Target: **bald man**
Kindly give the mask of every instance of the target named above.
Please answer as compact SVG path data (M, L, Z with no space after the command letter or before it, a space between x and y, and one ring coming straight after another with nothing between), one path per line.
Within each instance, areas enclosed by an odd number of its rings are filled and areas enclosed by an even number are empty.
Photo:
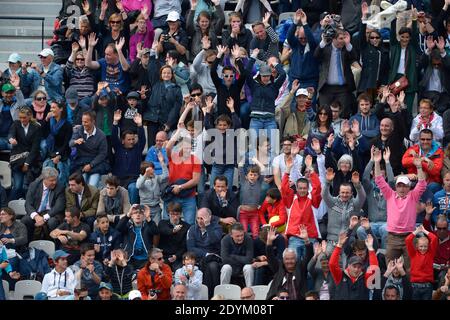
M244 287L241 291L241 300L255 300L255 294L252 288L246 287Z
M176 284L172 291L172 300L186 300L187 291L187 287L185 285L181 284Z
M154 171L155 175L162 175L162 168L161 164L158 159L158 152L162 152L166 165L168 165L168 158L165 146L168 139L167 133L163 131L159 131L156 135L155 139L149 135L148 138L148 145L153 145L149 149L146 156L145 161L154 163Z

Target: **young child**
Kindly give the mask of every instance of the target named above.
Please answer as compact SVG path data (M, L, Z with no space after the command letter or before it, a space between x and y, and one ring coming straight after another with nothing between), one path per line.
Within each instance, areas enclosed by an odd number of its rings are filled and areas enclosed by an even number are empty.
M119 248L121 241L121 237L120 233L110 226L108 217L104 214L99 214L96 219L96 227L95 231L91 234L89 238L89 242L94 244L95 252L96 252L95 257L96 260L101 262L105 265L109 264L109 259L111 255L111 251Z
M158 160L160 161L162 169L163 170L162 175L155 175L155 168L154 163L150 162L141 162L141 174L137 180L136 185L137 189L139 190L140 204L150 206L151 218L157 225L161 219L161 213L160 200L161 192L163 191L168 180L168 169L163 156L160 151L158 154Z
M257 165L250 167L246 175L244 173L242 169L240 172L240 178L241 184L240 195L241 201L239 221L243 226L246 232L248 229L249 223L253 240L258 237L260 220L259 222L259 213L258 209L261 190L263 179L260 173L260 169Z
M137 126L134 121L134 117L138 114L142 114L142 107L139 102L140 96L139 92L132 91L128 93L126 98L126 102L122 100L120 104L120 110L122 114L122 117L120 125L120 131L123 132L127 130L137 133Z
M134 269L131 265L127 263L128 259L128 255L126 251L121 249L112 250L109 262L105 267L105 275L108 277L113 288L113 292L118 295L122 298L127 298L129 293L132 289L132 282L136 275Z
M259 218L262 225L270 224L273 227L279 228L280 233L284 230L285 224L287 219L286 208L282 200L281 194L278 188L272 188L267 191L265 199L259 210ZM273 217L278 217L278 220L270 222ZM266 211L267 213L267 221L266 218Z
M188 288L187 293L186 300L201 300L201 291L203 278L203 274L195 264L196 262L196 257L194 253L187 251L183 256L183 267L176 270L175 275L175 284L183 284Z
M433 261L439 245L438 239L435 234L428 232L421 224L415 231L406 237L405 241L408 253L410 257L411 265L410 277L412 289L412 300L431 300L432 298L434 276L433 265ZM425 235L415 240L415 238L420 231Z

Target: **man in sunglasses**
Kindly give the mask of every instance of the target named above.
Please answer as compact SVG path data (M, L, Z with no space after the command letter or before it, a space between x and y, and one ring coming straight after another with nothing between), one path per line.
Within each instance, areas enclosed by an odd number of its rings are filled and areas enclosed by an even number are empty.
M148 261L144 267L138 272L137 279L138 288L141 293L143 300L170 300L170 290L172 282L172 272L170 266L164 263L162 250L158 248L154 248L150 250L148 257Z

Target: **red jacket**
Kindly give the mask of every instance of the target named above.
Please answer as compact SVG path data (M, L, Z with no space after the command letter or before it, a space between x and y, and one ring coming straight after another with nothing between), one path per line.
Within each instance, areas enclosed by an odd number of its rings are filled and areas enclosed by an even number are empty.
M285 224L287 219L286 208L283 201L282 200L276 201L273 205L268 203L265 199L264 201L258 212L260 219L261 224L267 224L267 222L264 215L267 210L268 214L268 220L275 216L279 216L279 220L273 223L271 223L271 226L275 227L279 227Z
M331 257L329 261L329 268L336 285L339 285L343 278L343 273L346 273L353 283L357 281L360 276L355 278L350 276L347 269L346 270L342 270L339 265L339 256L340 258L342 248L336 246L332 253ZM369 269L373 271L368 271L364 273L365 280L367 285L367 281L370 276L375 272L374 267L378 267L378 260L376 256L375 251L369 251L369 265L370 263Z
M438 241L439 243L438 248L436 254L434 258L434 263L442 265L444 264L446 265L450 265L450 230L448 233L447 239L442 241ZM426 230L436 235L436 231L432 231L430 223L430 221L425 219L423 221L423 225Z
M163 275L159 276L157 273L154 277L154 283L152 283L152 279L149 270L150 263L148 261L145 266L138 272L137 279L138 289L141 293L142 297L142 300L148 300L149 296L149 290L152 289L161 290L161 292L157 294L157 300L170 300L170 289L172 282L172 270L167 264L163 264L162 271Z
M406 246L410 259L411 263L410 280L413 283L432 283L434 280L433 263L435 254L436 254L438 246L438 239L433 233L429 233L428 237L430 241L428 251L424 254L419 253L414 245L413 241L416 236L412 233L407 236L405 240Z
M422 167L424 172L428 175L427 179L427 183L433 182L442 183L441 176L441 170L443 166L444 153L440 147L435 152L430 159L434 164L433 168L429 170L428 162L422 161ZM411 150L413 150L420 155L420 150L419 145L414 145L408 149L405 153L402 158L402 164L405 169L407 169L408 174L417 174L417 169L413 162L414 158L410 153Z
M304 197L299 197L295 193L289 186L289 174L284 174L282 181L282 187L281 191L284 204L289 210L286 229L286 236L295 236L299 235L299 228L301 224L306 225L309 238L318 238L319 235L315 218L312 207L318 208L321 201L321 187L319 177L314 171L310 177L312 188L310 194Z

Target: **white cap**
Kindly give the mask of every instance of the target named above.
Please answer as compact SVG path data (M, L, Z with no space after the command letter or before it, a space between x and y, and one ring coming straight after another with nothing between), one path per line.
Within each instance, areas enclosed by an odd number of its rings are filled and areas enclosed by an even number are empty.
M38 55L38 56L42 56L45 57L50 56L48 55L54 56L54 52L50 49L48 48L46 48L42 50Z
M22 61L22 60L21 56L17 53L13 52L15 53L11 53L8 59L8 62L15 63L20 62L18 61Z
M142 299L142 296L139 290L134 290L130 291L130 292L128 296L128 300L136 300L134 299L138 298Z
M176 22L176 21L180 20L180 16L178 12L176 11L171 11L168 15L166 21Z
M300 95L310 96L309 95L308 90L305 88L301 88L297 90L295 95L296 97Z
M411 185L411 182L409 178L405 175L403 175L399 176L396 180L396 185L400 183L402 183L409 186Z

